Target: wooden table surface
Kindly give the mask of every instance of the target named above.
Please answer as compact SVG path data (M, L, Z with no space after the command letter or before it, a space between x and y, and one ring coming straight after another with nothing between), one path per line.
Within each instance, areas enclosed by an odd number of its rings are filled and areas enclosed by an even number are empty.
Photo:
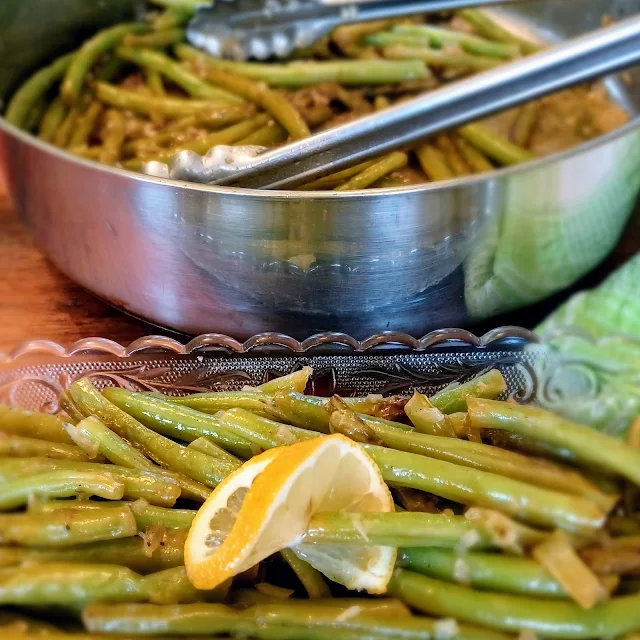
M52 340L67 346L76 340L91 336L103 336L125 345L144 335L164 333L158 329L121 313L99 300L57 271L36 248L28 235L22 228L0 184L0 353L7 353L21 341L35 338ZM616 267L640 250L640 206L615 251L604 263L571 290L594 286ZM468 328L480 333L500 325L513 324L532 328L572 291L568 291L522 311L495 318L480 326Z

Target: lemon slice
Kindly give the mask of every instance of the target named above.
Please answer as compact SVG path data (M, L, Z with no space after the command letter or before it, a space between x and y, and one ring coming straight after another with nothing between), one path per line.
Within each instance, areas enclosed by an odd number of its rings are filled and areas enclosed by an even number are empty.
M394 510L391 495L375 463L358 444L340 434L328 436L274 449L252 459L221 483L195 516L185 547L185 562L190 581L198 589L212 589L231 577L246 570L276 552L288 547L330 578L350 588L377 593L384 592L395 563L396 551L393 547L304 544L302 539L311 517L318 512L389 512Z

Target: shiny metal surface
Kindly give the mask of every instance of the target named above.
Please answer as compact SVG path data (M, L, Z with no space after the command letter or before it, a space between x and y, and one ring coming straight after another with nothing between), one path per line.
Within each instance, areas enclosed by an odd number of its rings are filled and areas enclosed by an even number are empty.
M337 27L345 24L402 17L431 12L447 11L478 6L506 4L512 0L404 0L400 2L393 0L214 0L199 6L187 29L188 40L194 45L218 57L225 57L241 60L250 58L265 59L272 57L286 57L297 48L308 47Z
M15 206L45 252L60 269L98 295L139 317L190 333L219 331L242 339L262 331L277 330L302 338L321 330L343 331L359 338L388 329L420 335L435 327L460 325L534 302L572 283L605 256L617 241L640 190L640 135L638 118L624 128L569 152L495 174L430 186L341 195L332 193L268 192L192 185L126 173L70 157L0 122L0 159ZM16 42L20 32L36 39L41 63L65 47L44 17L63 10L59 0L4 0L0 9L0 93L5 94L36 65L37 57L12 56L7 44ZM517 8L519 13L553 35L571 35L597 26L604 12L629 15L640 10L640 0L587 0L587 11L563 0L548 0ZM636 71L614 88L635 109L640 103L640 76ZM85 0L65 0L64 10L79 16ZM99 4L123 8L118 0L103 0ZM42 53L48 41L52 55Z

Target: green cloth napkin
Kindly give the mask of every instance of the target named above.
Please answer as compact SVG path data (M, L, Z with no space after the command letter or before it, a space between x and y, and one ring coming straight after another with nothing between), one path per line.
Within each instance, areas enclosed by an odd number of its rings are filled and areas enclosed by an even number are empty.
M550 315L536 330L543 342L540 348L548 350L548 357L540 359L536 366L537 382L537 399L540 404L561 413L570 419L584 423L615 436L624 438L632 421L640 415L640 252L615 272L597 288L577 294Z

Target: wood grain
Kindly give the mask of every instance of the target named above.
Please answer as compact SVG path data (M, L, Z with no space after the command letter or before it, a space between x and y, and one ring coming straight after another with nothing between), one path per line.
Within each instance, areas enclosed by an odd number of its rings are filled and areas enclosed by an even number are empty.
M150 334L174 335L130 317L114 309L72 282L52 266L34 245L14 214L0 184L0 353L7 353L22 341L35 338L52 340L67 346L80 338L100 336L112 339L122 344L127 344L139 337ZM552 310L574 291L595 286L614 269L640 250L640 208L638 208L617 248L607 260L570 290L561 293L546 301L515 313L508 314L468 328L479 334L497 326L510 324L533 328Z

